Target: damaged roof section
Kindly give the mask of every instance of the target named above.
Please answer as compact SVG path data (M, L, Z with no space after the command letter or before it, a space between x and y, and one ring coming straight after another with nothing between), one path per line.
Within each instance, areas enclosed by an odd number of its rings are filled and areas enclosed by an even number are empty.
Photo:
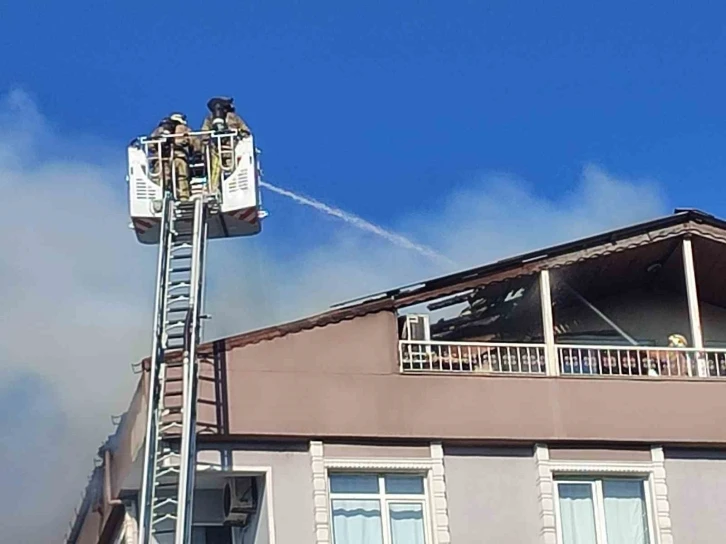
M535 274L545 269L561 271L568 284L579 290L585 288L596 297L606 289L625 289L633 285L645 285L657 278L661 285L669 284L678 289L683 288L677 276L682 273L682 262L676 248L681 237L691 235L700 237L694 245L696 261L716 264L699 271L699 280L704 300L726 307L726 298L718 288L718 283L726 272L726 255L717 247L726 242L726 222L698 210L677 210L672 215L499 261L494 263L398 288L334 306L327 312L281 325L241 334L224 339L225 347L230 348L260 342L385 310L404 310L409 307L426 303L430 312L459 304L465 307L463 312L432 324L432 337L441 338L462 327L471 329L465 334L485 338L494 325L508 321L512 323L539 319L537 306L539 297ZM565 304L566 296L560 286L554 285L555 303Z

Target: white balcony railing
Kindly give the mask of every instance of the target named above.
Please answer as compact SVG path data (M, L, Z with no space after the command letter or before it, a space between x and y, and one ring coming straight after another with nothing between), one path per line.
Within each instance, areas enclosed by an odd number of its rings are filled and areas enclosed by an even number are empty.
M690 348L624 347L601 346L557 345L559 372L564 375L607 375L663 377L726 377L726 349L710 349L698 350Z
M531 374L546 375L545 344L515 344L493 343L449 342L426 341L399 341L399 359L402 372L408 373L423 372L437 372L452 373L471 372L517 374Z
M726 377L726 349L659 348L655 347L563 345L562 345L556 345L557 365L552 365L561 375L598 376L685 377ZM546 375L548 369L545 344L418 341L401 340L399 344L399 356L400 368L403 373L434 372Z

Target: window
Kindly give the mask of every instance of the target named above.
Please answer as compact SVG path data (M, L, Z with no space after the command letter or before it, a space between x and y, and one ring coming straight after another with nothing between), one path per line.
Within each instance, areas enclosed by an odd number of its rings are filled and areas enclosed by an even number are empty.
M558 498L558 526L561 544L651 544L648 516L648 502L645 491L644 480L632 478L607 478L587 480L581 479L559 478L556 482Z
M194 526L192 530L192 544L232 544L233 540L232 537L231 528L222 526Z
M405 474L347 474L340 473L329 475L334 544L427 544L427 509L425 481L423 475Z

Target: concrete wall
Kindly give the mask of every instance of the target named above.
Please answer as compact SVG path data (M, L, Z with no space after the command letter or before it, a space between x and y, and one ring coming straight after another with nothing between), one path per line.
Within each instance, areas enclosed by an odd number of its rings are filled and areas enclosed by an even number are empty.
M74 544L97 544L102 527L102 516L97 512L89 512L86 516L84 522L76 540Z
M478 544L487 542L514 543L530 543L539 541L539 514L536 466L531 449L495 448L445 448L445 467L451 538L454 544Z
M244 470L244 467L271 467L272 477L272 489L266 489L262 496L264 506L257 521L254 540L245 539L245 543L268 544L267 528L268 518L273 517L276 544L314 544L314 516L311 460L308 451L253 451L237 450L232 453L233 470ZM267 499L271 493L272 513L267 510Z
M666 450L666 471L674 540L678 544L711 544L722 543L726 534L726 516L723 511L726 504L726 451L688 451Z
M350 438L437 438L443 440L512 440L529 442L566 440L612 442L673 443L726 442L726 428L714 418L703 418L702 413L719 413L726 406L721 383L714 381L655 380L453 375L403 375L398 372L396 322L393 313L385 312L230 350L227 357L229 435ZM487 417L482 417L482 402L496 410L486 409ZM673 398L682 399L679 403L663 402Z

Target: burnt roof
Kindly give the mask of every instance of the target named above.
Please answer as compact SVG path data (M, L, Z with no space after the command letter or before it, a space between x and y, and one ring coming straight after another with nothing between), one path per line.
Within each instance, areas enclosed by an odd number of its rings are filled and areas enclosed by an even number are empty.
M721 231L726 243L726 222L700 210L688 209L676 209L673 214L611 231L538 250L455 273L446 275L335 305L329 310L320 314L290 322L247 332L206 343L203 347L209 348L215 343L223 340L226 348L237 347L269 340L286 335L332 324L385 310L392 310L450 295L463 290L534 273L549 266L559 258L600 247L610 246L639 236L681 225L685 226L689 224L706 225ZM649 239L639 245L654 243Z
M388 298L404 302L416 296L472 280L485 277L494 273L517 268L523 265L619 241L660 229L692 222L704 224L726 231L726 222L700 210L675 208L674 214L569 242L504 259L488 264L413 284L339 304L333 307L341 307L356 303L361 304L382 298Z

